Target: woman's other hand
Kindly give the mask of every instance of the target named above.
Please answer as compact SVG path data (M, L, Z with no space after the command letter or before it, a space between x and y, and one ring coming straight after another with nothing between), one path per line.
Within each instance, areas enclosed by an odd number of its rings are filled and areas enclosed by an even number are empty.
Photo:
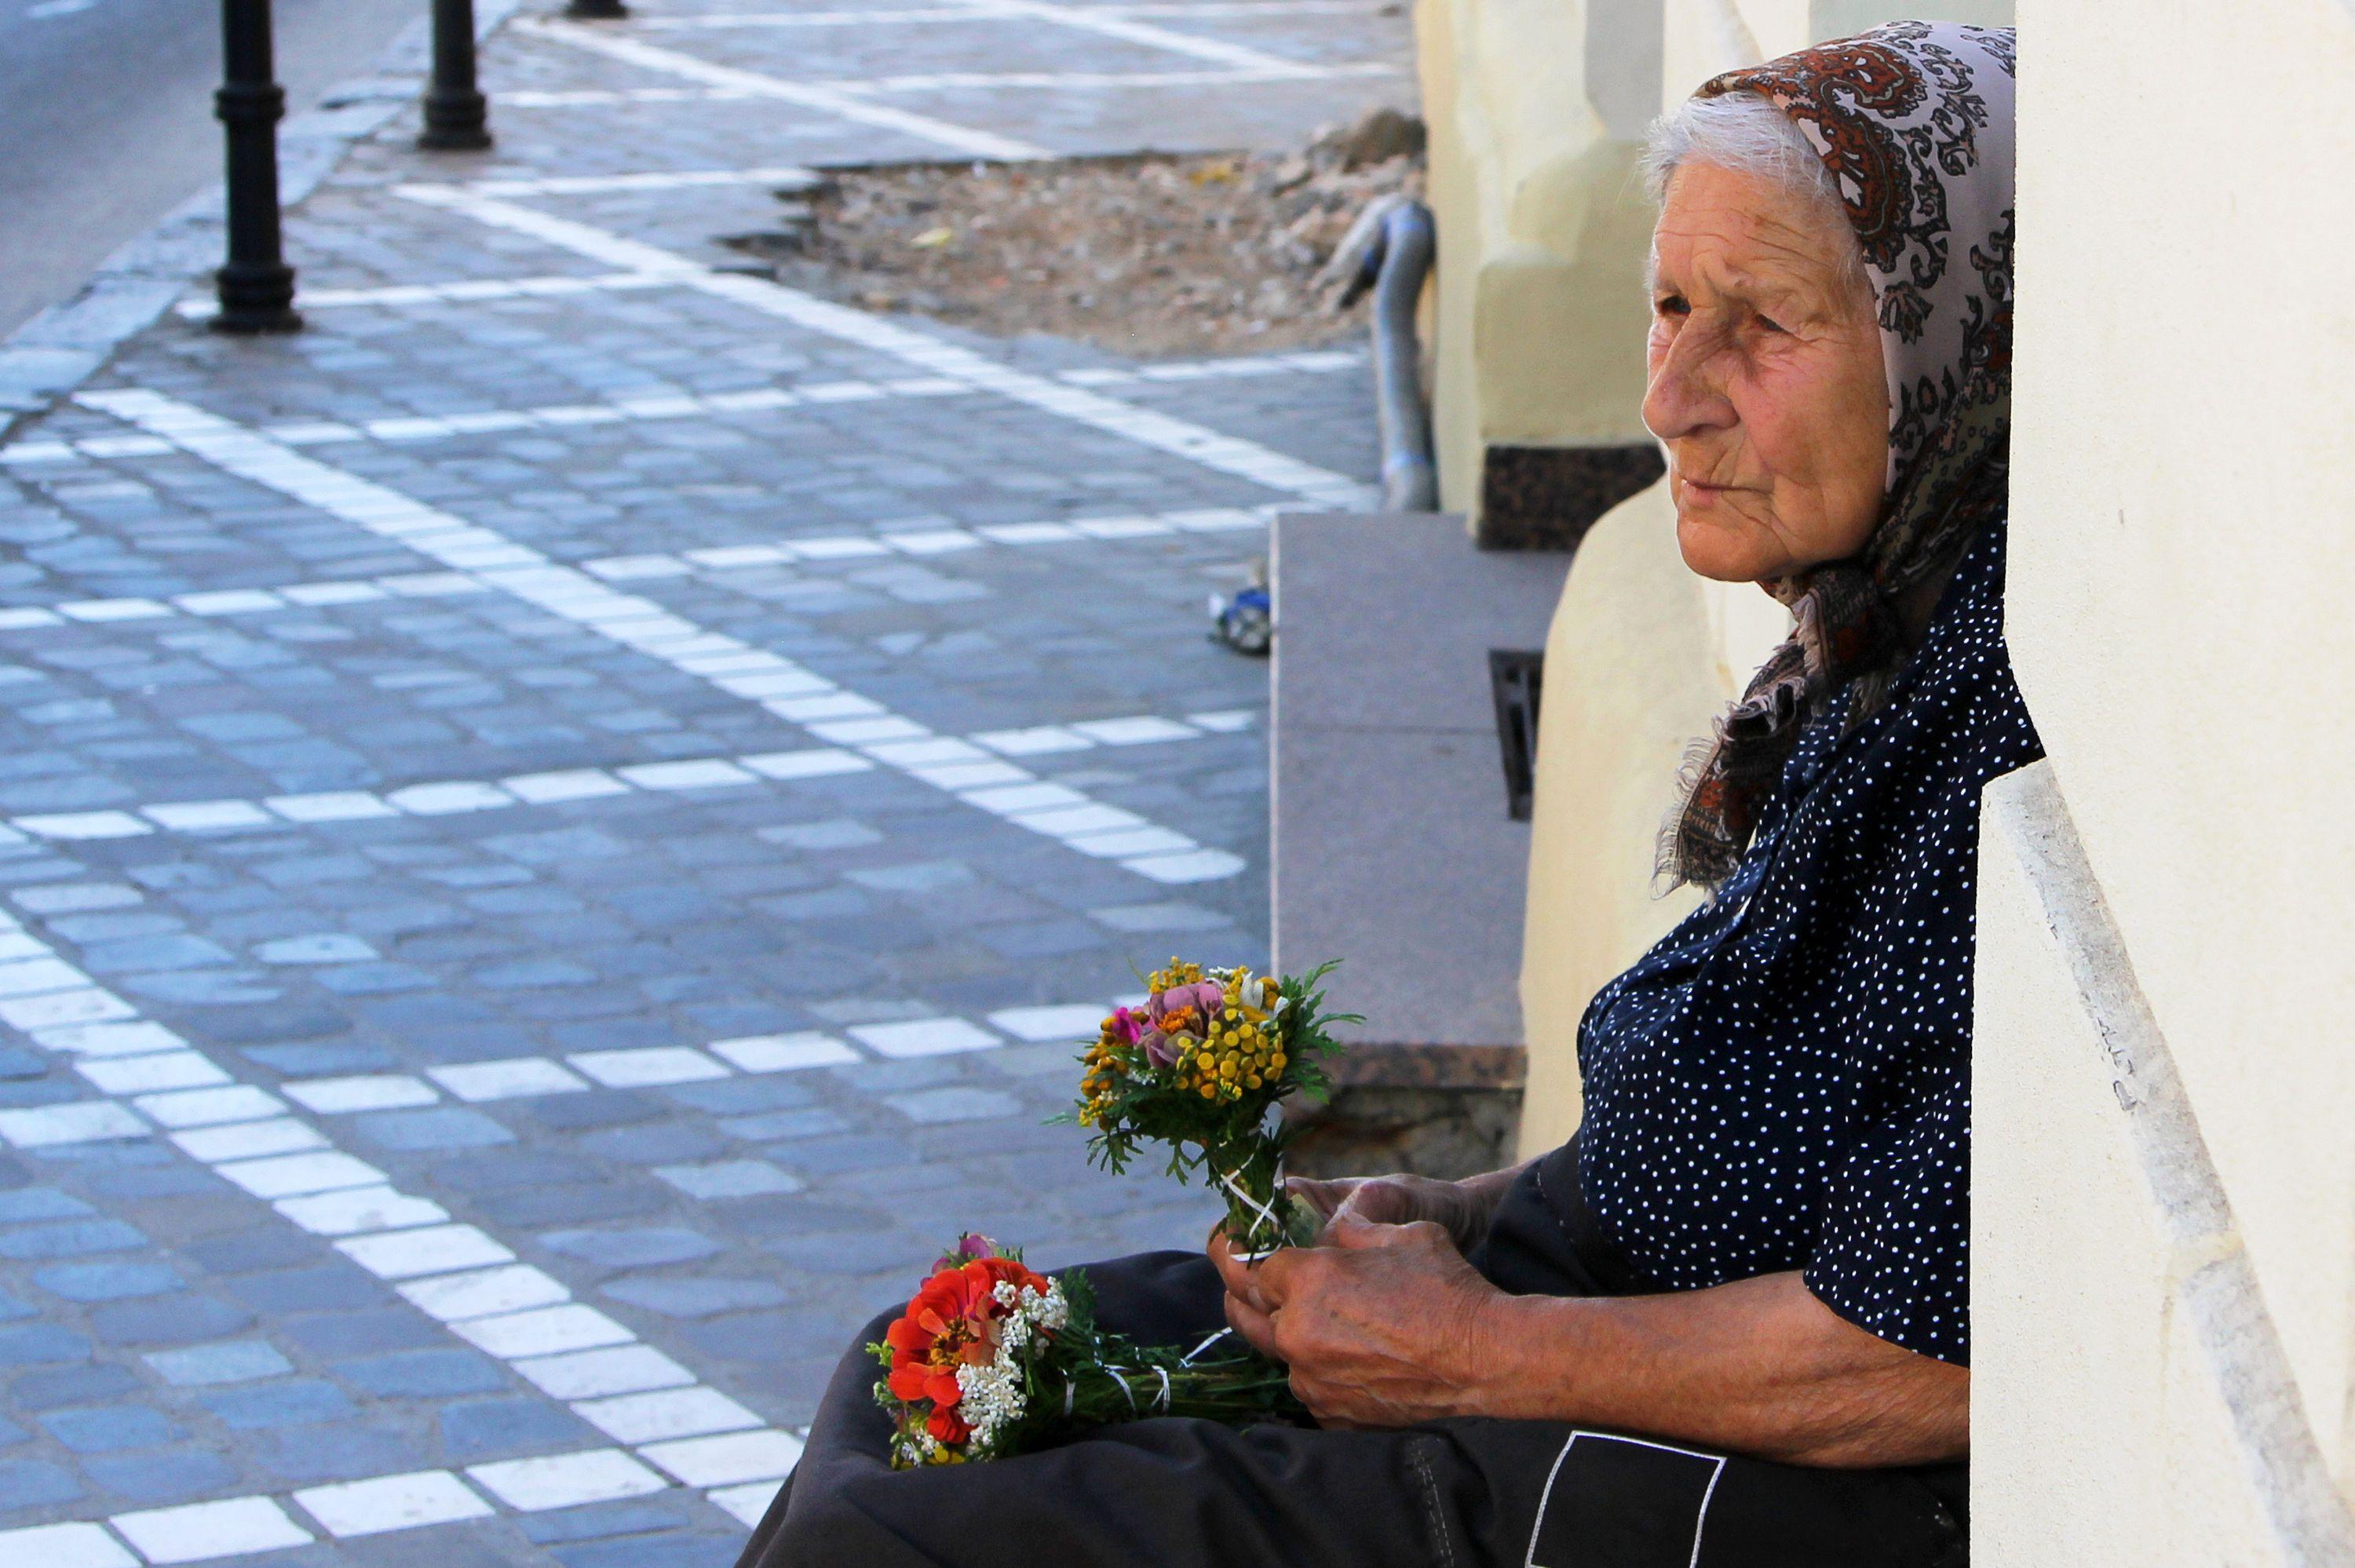
M1209 1251L1227 1285L1228 1321L1247 1342L1290 1365L1292 1389L1322 1424L1330 1426L1395 1427L1444 1416L1479 1414L1488 1403L1480 1387L1487 1308L1505 1297L1466 1263L1446 1226L1432 1219L1393 1224L1362 1218L1350 1206L1362 1193L1369 1207L1414 1197L1416 1178L1387 1178L1354 1183L1316 1183L1322 1187L1348 1186L1317 1246L1283 1248L1255 1264L1241 1261L1220 1235ZM1401 1182L1381 1197L1365 1190Z
M1397 1172L1385 1176L1322 1180L1292 1176L1285 1182L1290 1196L1315 1211L1325 1223L1318 1244L1330 1245L1333 1224L1340 1217L1378 1224L1404 1225L1421 1221L1436 1224L1447 1233L1459 1252L1468 1251L1485 1231L1496 1199L1492 1194L1463 1183Z

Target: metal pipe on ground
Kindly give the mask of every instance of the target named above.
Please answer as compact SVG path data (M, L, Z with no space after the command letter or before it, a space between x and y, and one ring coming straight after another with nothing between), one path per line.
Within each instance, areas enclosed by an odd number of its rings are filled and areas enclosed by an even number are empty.
M1437 508L1437 492L1428 408L1421 386L1416 317L1420 298L1435 254L1435 227L1427 207L1411 196L1392 193L1368 206L1340 242L1327 268L1329 274L1355 269L1337 304L1345 309L1370 288L1374 292L1373 338L1385 510L1425 513Z
M216 277L219 310L209 323L217 331L243 334L298 331L303 320L293 308L294 271L283 260L275 128L284 111L284 92L275 81L270 0L223 0L221 15L224 49L223 82L216 96L216 114L225 127L227 256Z
M473 0L432 0L432 73L421 101L424 125L417 141L420 148L431 151L481 151L494 144L486 124L487 102L478 89Z

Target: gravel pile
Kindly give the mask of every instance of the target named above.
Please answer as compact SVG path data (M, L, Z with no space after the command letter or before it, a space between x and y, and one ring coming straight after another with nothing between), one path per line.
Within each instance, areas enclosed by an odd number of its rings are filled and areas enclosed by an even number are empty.
M1042 333L1088 341L1121 354L1149 358L1261 352L1323 344L1362 331L1359 312L1335 313L1331 282L1317 276L1353 218L1374 197L1393 191L1421 194L1423 132L1420 121L1385 109L1292 153L1092 158L1016 164L900 164L834 171L814 190L782 192L776 228L728 239L756 267L797 288L874 309L913 313L998 335Z

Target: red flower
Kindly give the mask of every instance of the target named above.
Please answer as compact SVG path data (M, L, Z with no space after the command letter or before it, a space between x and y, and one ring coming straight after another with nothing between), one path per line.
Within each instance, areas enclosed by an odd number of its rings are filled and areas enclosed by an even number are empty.
M888 1381L892 1396L910 1404L929 1401L933 1407L926 1428L934 1438L947 1445L964 1441L971 1430L955 1412L963 1392L955 1378L958 1367L968 1364L986 1365L994 1360L999 1340L998 1320L1005 1311L993 1294L1000 1281L1044 1291L1050 1282L1015 1259L986 1255L936 1272L917 1292L904 1315L887 1329L886 1340L894 1355Z

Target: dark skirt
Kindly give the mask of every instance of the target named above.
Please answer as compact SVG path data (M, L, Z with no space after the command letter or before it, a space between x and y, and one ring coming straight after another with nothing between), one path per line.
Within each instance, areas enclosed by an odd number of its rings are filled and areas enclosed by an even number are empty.
M825 1394L801 1462L745 1548L739 1568L1952 1568L1967 1563L1964 1465L1859 1472L1786 1466L1551 1422L1454 1419L1390 1432L1326 1431L1271 1425L1238 1430L1198 1420L1151 1419L1117 1426L1052 1450L985 1464L891 1472L886 1457L890 1425L870 1395L877 1371L862 1349L895 1315L884 1314L852 1348ZM1649 1287L1603 1238L1578 1198L1574 1153L1567 1148L1522 1175L1470 1258L1497 1286L1517 1294L1635 1294ZM1223 1324L1220 1278L1203 1256L1169 1251L1088 1266L1105 1326L1146 1340L1190 1344Z

